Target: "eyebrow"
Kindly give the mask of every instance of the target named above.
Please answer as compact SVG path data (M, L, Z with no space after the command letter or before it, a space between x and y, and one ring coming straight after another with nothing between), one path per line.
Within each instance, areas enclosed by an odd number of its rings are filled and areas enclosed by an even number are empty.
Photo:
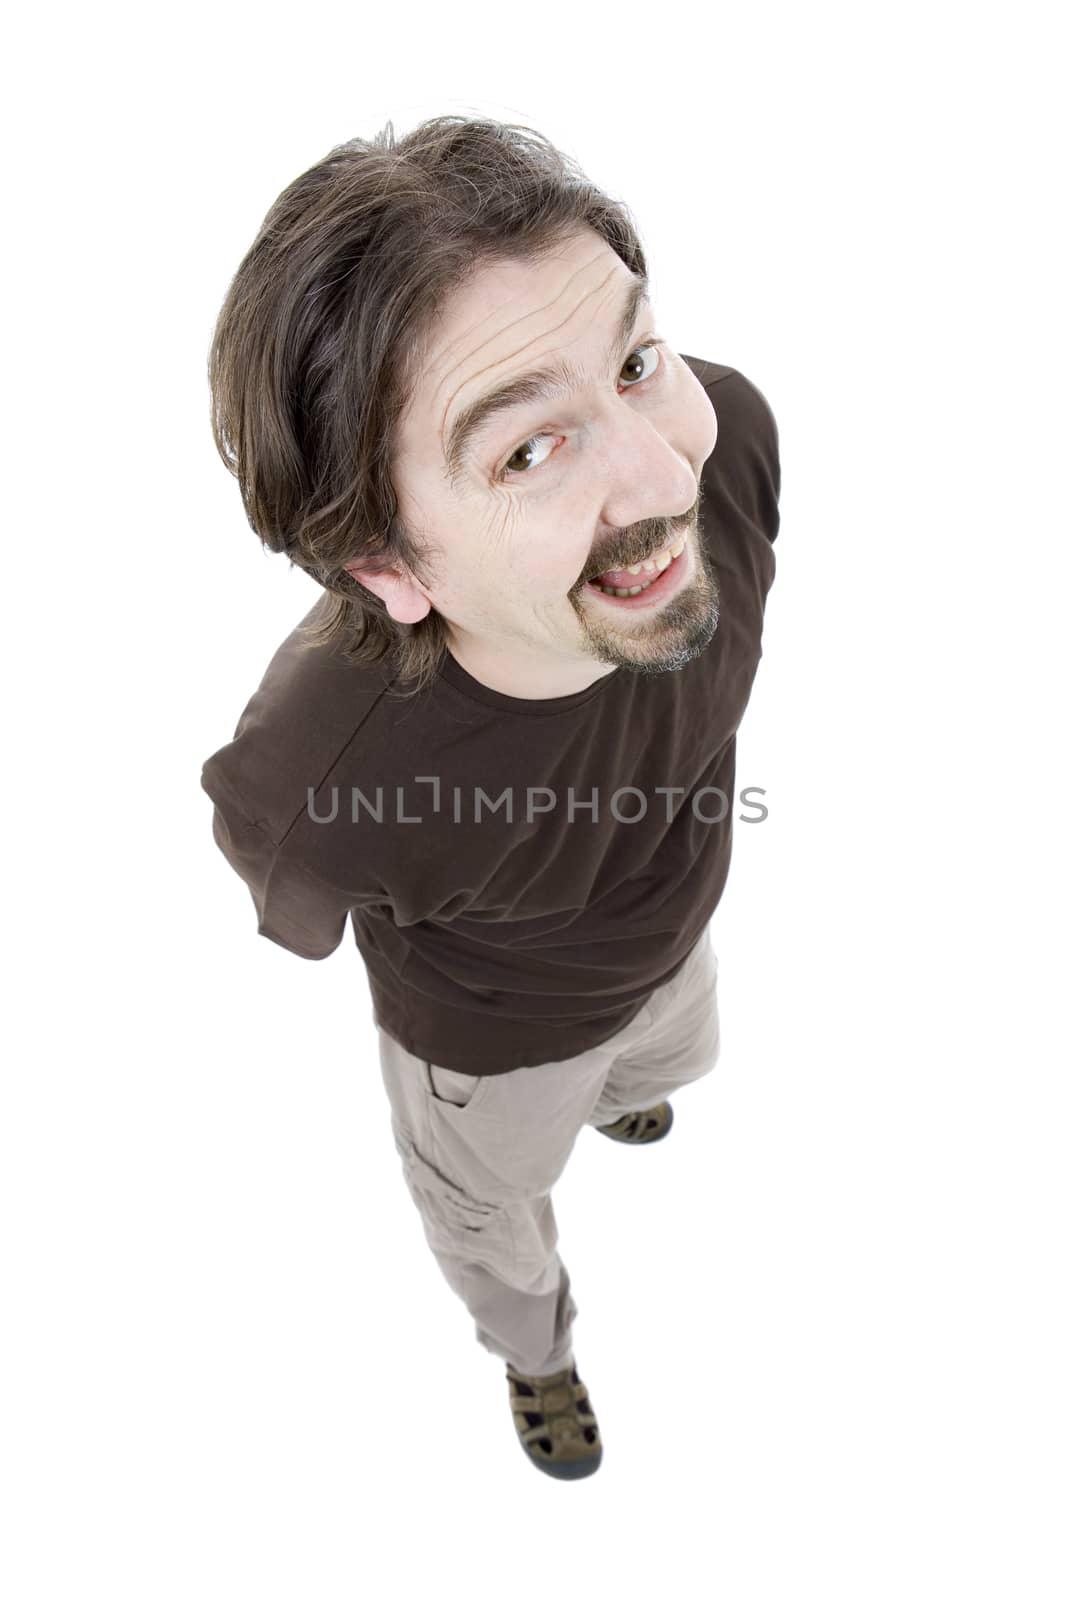
M552 367L538 368L505 381L470 403L460 412L448 431L445 443L445 469L448 482L454 488L461 473L468 464L475 445L492 423L507 412L571 394L582 386L582 375L565 359ZM649 282L645 276L635 276L632 281L608 355L608 365L620 364L642 308L650 303Z

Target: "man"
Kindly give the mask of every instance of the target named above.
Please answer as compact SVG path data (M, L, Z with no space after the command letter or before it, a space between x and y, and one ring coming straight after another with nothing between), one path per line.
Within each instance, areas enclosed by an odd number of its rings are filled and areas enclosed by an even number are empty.
M327 592L275 654L231 741L203 766L218 845L252 892L261 933L306 959L331 954L349 919L368 974L381 1065L402 1172L443 1275L474 1316L477 1340L505 1360L514 1424L530 1461L557 1478L587 1476L601 1461L600 1429L574 1362L570 1328L577 1310L558 1243L550 1192L587 1123L622 1143L653 1143L670 1131L670 1093L710 1071L718 1058L717 965L707 925L725 884L731 847L735 738L758 665L764 605L774 575L780 477L776 421L761 394L738 370L676 353L659 334L639 243L624 213L554 153L497 124L442 117L394 144L351 142L292 184L271 209L221 311L211 358L215 437L260 537L309 571Z

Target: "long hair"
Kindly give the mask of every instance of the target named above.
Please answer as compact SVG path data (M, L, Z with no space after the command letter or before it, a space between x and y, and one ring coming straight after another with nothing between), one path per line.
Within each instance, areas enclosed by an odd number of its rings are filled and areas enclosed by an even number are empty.
M595 187L572 161L532 128L444 115L430 119L396 141L391 120L371 141L354 139L336 147L286 187L274 202L229 286L214 328L208 363L213 441L227 469L237 478L247 519L265 547L309 573L327 594L320 622L305 631L308 646L335 645L347 662L385 662L394 683L412 684L412 695L435 676L446 653L446 621L434 608L417 624L392 620L382 600L343 570L350 561L376 572L397 567L430 584L433 552L402 524L391 477L395 434L447 299L484 265L506 260L537 262L583 224L595 230L634 273L648 279L644 251L628 207Z

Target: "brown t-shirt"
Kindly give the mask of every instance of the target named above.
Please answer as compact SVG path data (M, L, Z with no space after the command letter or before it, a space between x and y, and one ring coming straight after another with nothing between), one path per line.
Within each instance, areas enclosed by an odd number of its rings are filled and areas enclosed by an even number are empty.
M731 853L736 734L758 667L765 599L774 579L780 474L776 420L761 393L742 373L686 356L718 414L718 439L702 473L703 547L720 583L720 623L706 650L679 670L649 676L618 668L579 692L544 701L511 697L480 684L450 654L433 683L408 700L389 693L393 673L383 666L345 666L331 649L308 648L295 629L275 653L230 742L205 762L201 782L214 804L214 839L252 894L260 933L301 957L320 960L338 948L348 916L367 971L375 1021L417 1057L460 1072L494 1074L574 1057L622 1030L658 986L672 977L700 936L722 895ZM318 600L300 626L319 620L324 601Z

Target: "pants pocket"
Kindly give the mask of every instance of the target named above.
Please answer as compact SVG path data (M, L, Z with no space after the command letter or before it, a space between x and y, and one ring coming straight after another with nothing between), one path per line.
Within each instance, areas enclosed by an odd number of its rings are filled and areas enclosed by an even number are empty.
M464 1232L480 1232L488 1228L499 1215L502 1208L492 1203L476 1199L442 1173L419 1152L410 1136L402 1129L394 1129L394 1139L401 1159L405 1177L422 1214L432 1220L437 1230L447 1235L458 1229Z
M487 1078L443 1068L425 1060L422 1064L424 1076L424 1084L433 1099L457 1108L466 1108L482 1097Z

